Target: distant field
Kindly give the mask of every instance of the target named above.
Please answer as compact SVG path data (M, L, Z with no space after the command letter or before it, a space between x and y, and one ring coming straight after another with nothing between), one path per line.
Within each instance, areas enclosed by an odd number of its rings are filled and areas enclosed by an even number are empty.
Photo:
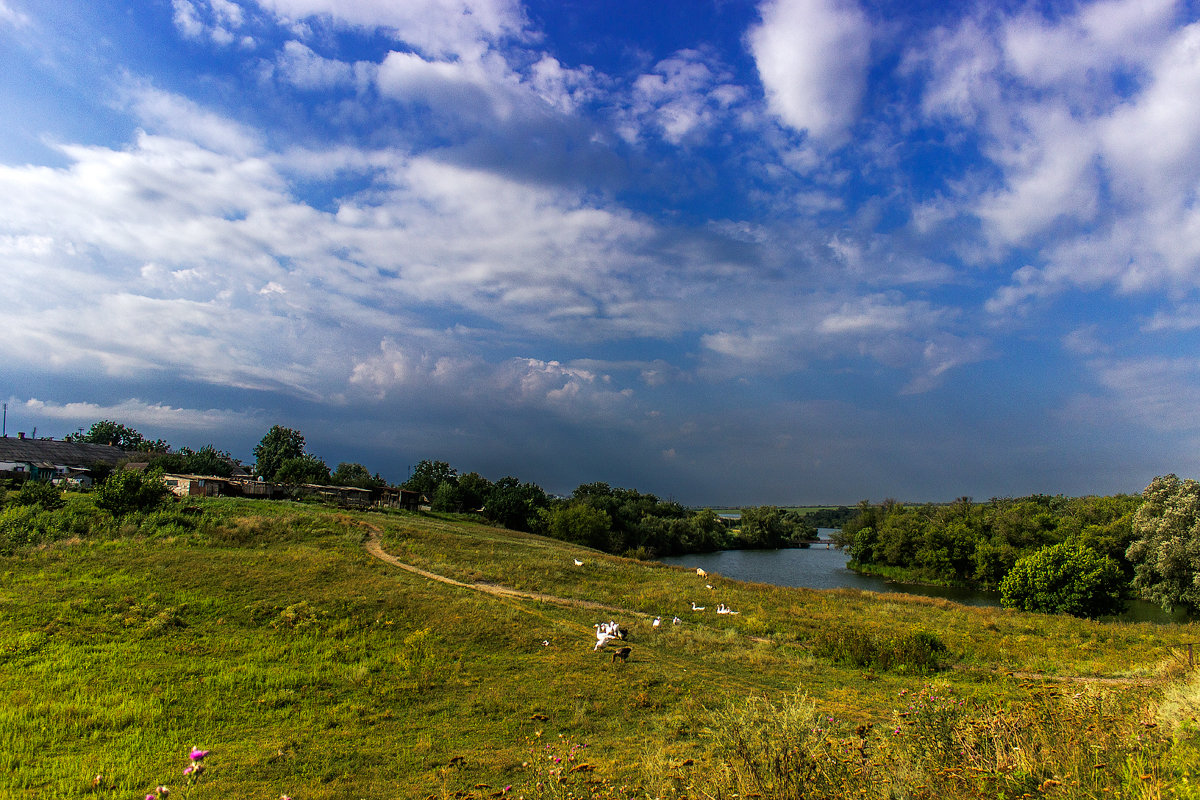
M176 798L585 797L1021 797L1194 797L1197 729L1179 723L1196 713L1200 689L1182 682L1177 646L1200 640L1198 627L1107 624L963 606L929 598L773 587L615 557L552 540L432 515L345 512L288 503L207 501L157 536L146 525L109 540L74 539L0 558L0 797L140 798L166 783ZM612 618L628 630L629 662L613 661L612 647L594 653L594 624ZM192 744L211 750L206 770L187 794L182 770ZM766 767L781 751L809 778L805 793ZM456 585L375 559L363 546L369 535L398 560ZM717 616L718 602L740 613Z

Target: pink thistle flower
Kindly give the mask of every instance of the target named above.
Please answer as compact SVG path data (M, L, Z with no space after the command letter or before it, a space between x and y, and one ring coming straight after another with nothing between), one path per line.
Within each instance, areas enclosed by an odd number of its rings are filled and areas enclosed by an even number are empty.
M158 800L157 796L154 794L148 794L145 796L145 800Z
M211 752L208 750L202 750L194 746L193 747L189 754L189 758L193 761L199 761L205 758Z

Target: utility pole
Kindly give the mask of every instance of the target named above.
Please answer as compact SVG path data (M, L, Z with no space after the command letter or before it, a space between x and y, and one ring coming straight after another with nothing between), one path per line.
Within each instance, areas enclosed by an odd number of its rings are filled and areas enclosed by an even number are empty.
M0 435L6 436L6 425L7 407L7 403L3 403L3 421L2 430L0 430Z

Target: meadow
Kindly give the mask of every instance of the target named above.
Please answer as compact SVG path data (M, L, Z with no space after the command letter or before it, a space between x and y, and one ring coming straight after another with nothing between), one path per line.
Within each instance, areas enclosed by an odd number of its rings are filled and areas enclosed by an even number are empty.
M1199 626L1107 623L959 605L913 596L773 587L613 556L565 543L447 516L345 511L298 503L210 500L174 504L169 510L12 548L0 561L0 797L143 798L165 784L172 798L642 798L1200 797L1200 683L1187 665L1186 644L1200 641ZM611 618L627 629L628 662L594 650L594 624ZM192 746L208 749L202 772L183 775ZM403 569L368 552L375 543L390 557L445 580ZM739 612L717 616L718 602Z

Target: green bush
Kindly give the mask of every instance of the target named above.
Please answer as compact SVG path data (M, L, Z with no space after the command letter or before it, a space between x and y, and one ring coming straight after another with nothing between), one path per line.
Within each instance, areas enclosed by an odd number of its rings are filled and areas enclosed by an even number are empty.
M1119 613L1125 609L1127 585L1122 569L1111 557L1101 556L1092 549L1071 541L1042 548L1019 560L1001 583L1001 602L1004 607L1043 613L1062 613L1091 618Z
M919 631L897 635L878 634L858 626L840 626L821 632L813 642L814 653L835 663L893 672L925 674L940 670L949 651L945 644L934 633Z
M0 554L9 555L21 548L33 546L62 538L61 530L58 519L54 512L47 511L36 505L13 505L0 512Z
M97 507L117 517L122 517L130 513L149 511L163 505L171 494L162 479L161 474L153 471L141 472L122 470L109 476L94 492L94 502Z
M8 499L12 503L22 506L37 506L43 509L50 510L61 508L65 502L62 495L62 490L47 481L35 480L27 480L20 489Z

